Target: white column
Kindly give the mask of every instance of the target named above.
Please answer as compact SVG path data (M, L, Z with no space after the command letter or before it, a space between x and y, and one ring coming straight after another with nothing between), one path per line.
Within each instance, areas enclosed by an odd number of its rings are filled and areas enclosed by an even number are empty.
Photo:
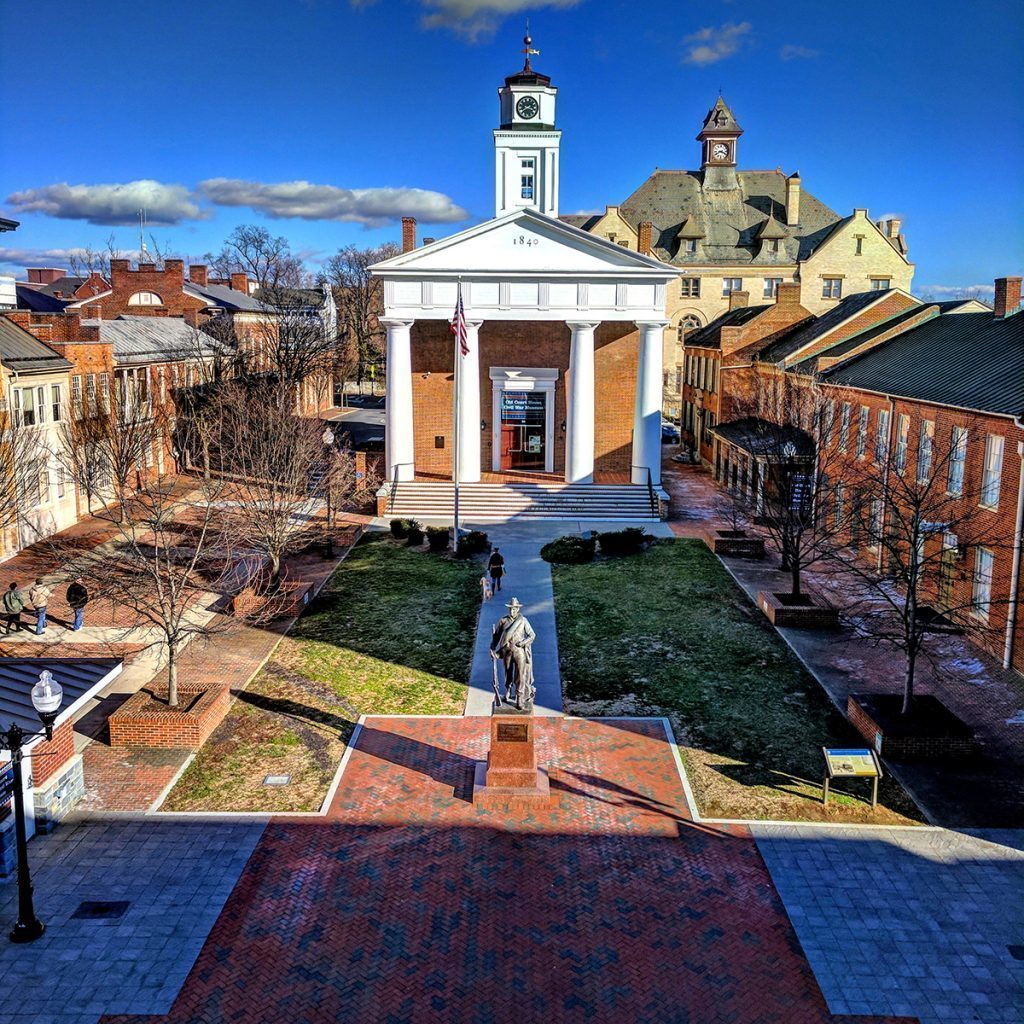
M663 348L664 330L668 320L636 322L640 333L634 418L631 479L633 484L646 484L649 468L652 482L657 487L661 481L661 425Z
M481 475L481 420L479 354L479 329L482 322L467 321L467 336L468 354L460 357L462 361L460 370L459 431L459 443L458 462L460 483L479 482Z
M380 323L386 328L386 382L385 455L387 482L394 480L396 473L400 482L414 479L414 452L411 347L410 329L414 320L381 319Z
M570 322L571 344L569 367L565 479L567 483L593 483L594 466L594 332L599 322Z

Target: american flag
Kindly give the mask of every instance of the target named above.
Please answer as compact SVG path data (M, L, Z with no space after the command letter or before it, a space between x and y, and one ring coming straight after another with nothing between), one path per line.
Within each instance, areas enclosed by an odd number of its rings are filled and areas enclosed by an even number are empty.
M469 355L468 336L467 327L463 303L460 283L459 285L457 302L450 330L456 337L458 341L460 350L463 357Z

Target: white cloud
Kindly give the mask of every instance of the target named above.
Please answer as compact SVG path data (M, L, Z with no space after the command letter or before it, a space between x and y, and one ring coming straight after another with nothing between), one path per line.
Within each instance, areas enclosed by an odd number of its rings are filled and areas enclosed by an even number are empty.
M746 41L752 28L751 22L744 21L739 23L728 23L716 28L706 27L684 38L683 43L689 44L682 59L683 63L705 66L712 64L735 54Z
M0 247L0 268L19 274L25 267L50 267L70 269L69 263L75 259L85 259L91 254L85 247L24 248L14 247ZM140 254L136 249L124 250L118 249L116 255L121 258L137 260ZM105 252L105 246L101 245L97 249Z
M446 28L472 42L492 36L502 21L508 16L546 7L566 9L576 6L585 0L420 0L421 5L426 9L420 24L426 28ZM377 0L350 0L355 8L370 6Z
M200 182L197 188L210 201L221 206L248 207L275 218L291 218L353 222L369 226L380 226L404 216L412 216L425 223L447 223L465 220L469 214L444 193L414 188L381 188L347 189L329 185L319 185L304 181L264 183L224 178L215 178Z
M153 225L174 225L186 220L203 219L206 215L197 204L188 188L182 185L162 183L154 180L144 179L124 183L71 185L65 182L18 191L7 196L7 203L20 213L38 212L58 219L79 220L98 225L125 225L138 223L138 209L145 209L148 222Z
M796 44L786 44L781 47L779 54L780 58L784 61L789 61L797 59L813 59L820 55L820 51L815 49Z
M960 298L971 297L976 294L988 295L994 293L994 284L990 282L981 284L941 285L925 285L919 288L920 294L942 296L948 296L954 298Z

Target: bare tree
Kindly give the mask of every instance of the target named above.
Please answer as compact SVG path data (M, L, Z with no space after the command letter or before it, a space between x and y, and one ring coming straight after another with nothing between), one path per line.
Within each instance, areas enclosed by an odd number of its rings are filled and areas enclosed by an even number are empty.
M836 540L823 560L823 570L854 596L845 611L860 636L900 651L903 661L903 715L912 711L917 665L936 637L954 627L981 639L989 632L991 564L988 560L1013 540L995 534L977 508L977 497L964 499L966 440L972 432L967 422L949 425L944 437L935 437L935 421L922 421L916 438L909 438L909 416L896 421L892 438L881 437L866 458L848 460L841 478L834 483L831 513Z
M244 273L262 289L301 287L307 275L300 260L292 254L288 240L282 236L273 237L266 228L255 225L238 225L227 239L219 254L207 254L204 258L217 277L230 278L232 273Z
M367 365L381 365L384 360L384 345L385 331L380 327L379 318L383 310L382 282L370 274L369 268L376 263L399 254L399 247L390 243L379 247L363 249L351 245L341 249L329 259L326 268L327 279L334 290L343 332L355 348L361 380L363 367Z
M81 249L77 249L69 255L69 267L72 275L87 278L93 273L98 273L106 279L110 280L110 263L112 259L122 259L126 255L117 247L115 235L111 232L102 248L85 247Z

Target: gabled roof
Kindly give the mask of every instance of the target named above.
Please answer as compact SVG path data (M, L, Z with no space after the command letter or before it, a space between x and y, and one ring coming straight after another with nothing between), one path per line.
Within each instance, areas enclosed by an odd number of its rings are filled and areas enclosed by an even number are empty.
M0 217L0 231L13 231L19 226L20 222L15 221L5 218Z
M769 240L786 238L787 231L775 218L773 209L767 219L758 230L756 236L760 240Z
M641 222L649 221L653 224L652 238L654 255L675 265L700 264L744 265L754 262L761 251L759 231L769 217L774 217L783 231L780 258L792 263L807 259L842 218L808 191L801 190L799 226L782 225L786 204L786 177L779 171L736 171L738 188L724 191L703 188L702 171L657 170L619 206L620 216L635 229ZM675 243L680 229L689 219L703 231L702 253L689 255Z
M583 230L589 231L603 218L604 214L582 214L560 215L558 219L564 223Z
M1024 417L1024 315L1019 313L996 319L993 313L960 313L948 311L822 374L827 383L976 411Z
M815 450L813 439L804 431L790 424L781 425L756 417L745 417L711 427L711 432L723 440L752 455L771 459L783 457L789 444L793 447L792 455L805 458L812 457Z
M326 296L324 291L320 288L313 287L307 288L274 287L258 289L252 297L259 303L264 303L270 308L276 310L290 309L295 310L320 310L324 304Z
M19 373L33 373L68 370L72 364L28 331L5 317L0 316L0 359L5 367Z
M122 316L112 320L95 320L83 321L86 325L99 327L101 341L111 344L115 360L118 364L175 361L213 353L212 344L204 333L178 317Z
M38 292L54 297L58 291L64 299L71 301L75 291L89 280L89 278L76 275L66 275L46 284L35 286Z
M17 302L17 308L29 310L35 312L59 312L65 309L68 304L67 300L57 299L46 293L22 282L16 282L15 286Z
M224 285L210 284L201 286L191 282L185 282L183 291L195 298L206 301L210 305L232 311L263 311L265 307L254 297L246 292L238 291Z
M678 272L656 257L644 255L529 208L509 212L427 245L402 253L373 265L370 269L374 275L427 275L453 278L464 273L524 275L534 278L549 275L578 276L582 274L643 277L670 281ZM547 256L542 256L535 247L512 244L524 230L540 241L547 240L557 244L547 248ZM494 245L503 238L504 244Z
M757 358L761 361L779 363L842 325L845 321L869 308L873 304L892 295L893 290L857 293L840 300L835 307L798 325L784 334L760 353ZM915 300L913 308L920 308L920 303Z

